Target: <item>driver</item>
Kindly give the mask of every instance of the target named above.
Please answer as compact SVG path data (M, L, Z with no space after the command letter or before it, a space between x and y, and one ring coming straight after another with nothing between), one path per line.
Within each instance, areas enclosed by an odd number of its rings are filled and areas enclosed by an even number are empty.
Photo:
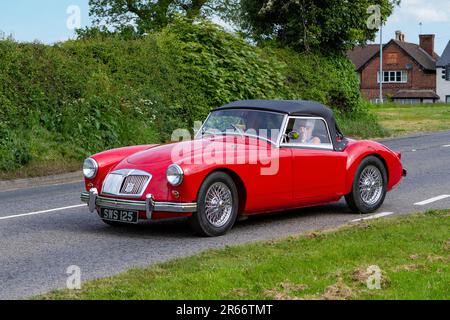
M305 144L312 144L316 145L321 144L321 141L319 137L315 137L313 136L313 132L315 125L315 121L313 120L301 120L295 122L293 130L298 132L299 134L299 138L295 141Z

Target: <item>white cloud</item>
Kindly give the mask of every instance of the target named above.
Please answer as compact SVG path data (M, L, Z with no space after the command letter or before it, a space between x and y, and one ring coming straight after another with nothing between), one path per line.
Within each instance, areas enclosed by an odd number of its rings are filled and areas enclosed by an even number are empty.
M396 10L392 18L393 20L402 21L406 21L414 19L418 22L445 22L450 21L450 6L448 0L403 0L401 3L400 8L396 8Z

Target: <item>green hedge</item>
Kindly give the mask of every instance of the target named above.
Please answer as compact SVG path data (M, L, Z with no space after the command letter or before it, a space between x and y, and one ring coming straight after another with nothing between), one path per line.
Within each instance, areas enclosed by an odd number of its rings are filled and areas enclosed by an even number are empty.
M367 114L362 104L353 67L344 57L326 57L318 55L301 55L286 49L258 48L208 22L195 24L179 21L159 32L139 39L126 39L110 35L62 43L51 46L39 44L22 44L11 41L0 41L0 171L15 170L32 161L38 162L69 159L80 159L92 153L118 146L167 141L173 129L180 127L192 127L193 121L203 119L213 107L238 99L294 99L298 98L311 99L332 105L341 111L344 119L350 114ZM377 130L376 120L372 119Z

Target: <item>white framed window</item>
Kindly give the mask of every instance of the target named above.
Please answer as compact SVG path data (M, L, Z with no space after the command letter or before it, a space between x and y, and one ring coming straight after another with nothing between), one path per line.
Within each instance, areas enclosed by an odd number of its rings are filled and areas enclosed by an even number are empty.
M333 150L333 146L328 126L323 118L315 117L289 117L282 144L283 147L290 147L311 148Z
M400 71L383 71L383 83L407 83L408 79L408 73L405 69ZM377 82L380 83L380 73L378 70L377 77Z

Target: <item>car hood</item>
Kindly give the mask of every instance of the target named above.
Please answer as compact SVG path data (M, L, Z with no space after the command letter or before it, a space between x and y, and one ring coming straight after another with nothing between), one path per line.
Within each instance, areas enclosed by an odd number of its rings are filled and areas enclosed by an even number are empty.
M136 166L153 164L160 163L158 164L176 163L181 161L186 158L201 156L206 152L213 150L242 150L242 151L264 147L265 149L269 144L263 141L252 138L232 137L235 139L228 139L223 136L219 136L215 137L207 138L197 140L187 141L163 145L139 152L128 157L125 162ZM253 140L253 143L252 143L248 140Z

